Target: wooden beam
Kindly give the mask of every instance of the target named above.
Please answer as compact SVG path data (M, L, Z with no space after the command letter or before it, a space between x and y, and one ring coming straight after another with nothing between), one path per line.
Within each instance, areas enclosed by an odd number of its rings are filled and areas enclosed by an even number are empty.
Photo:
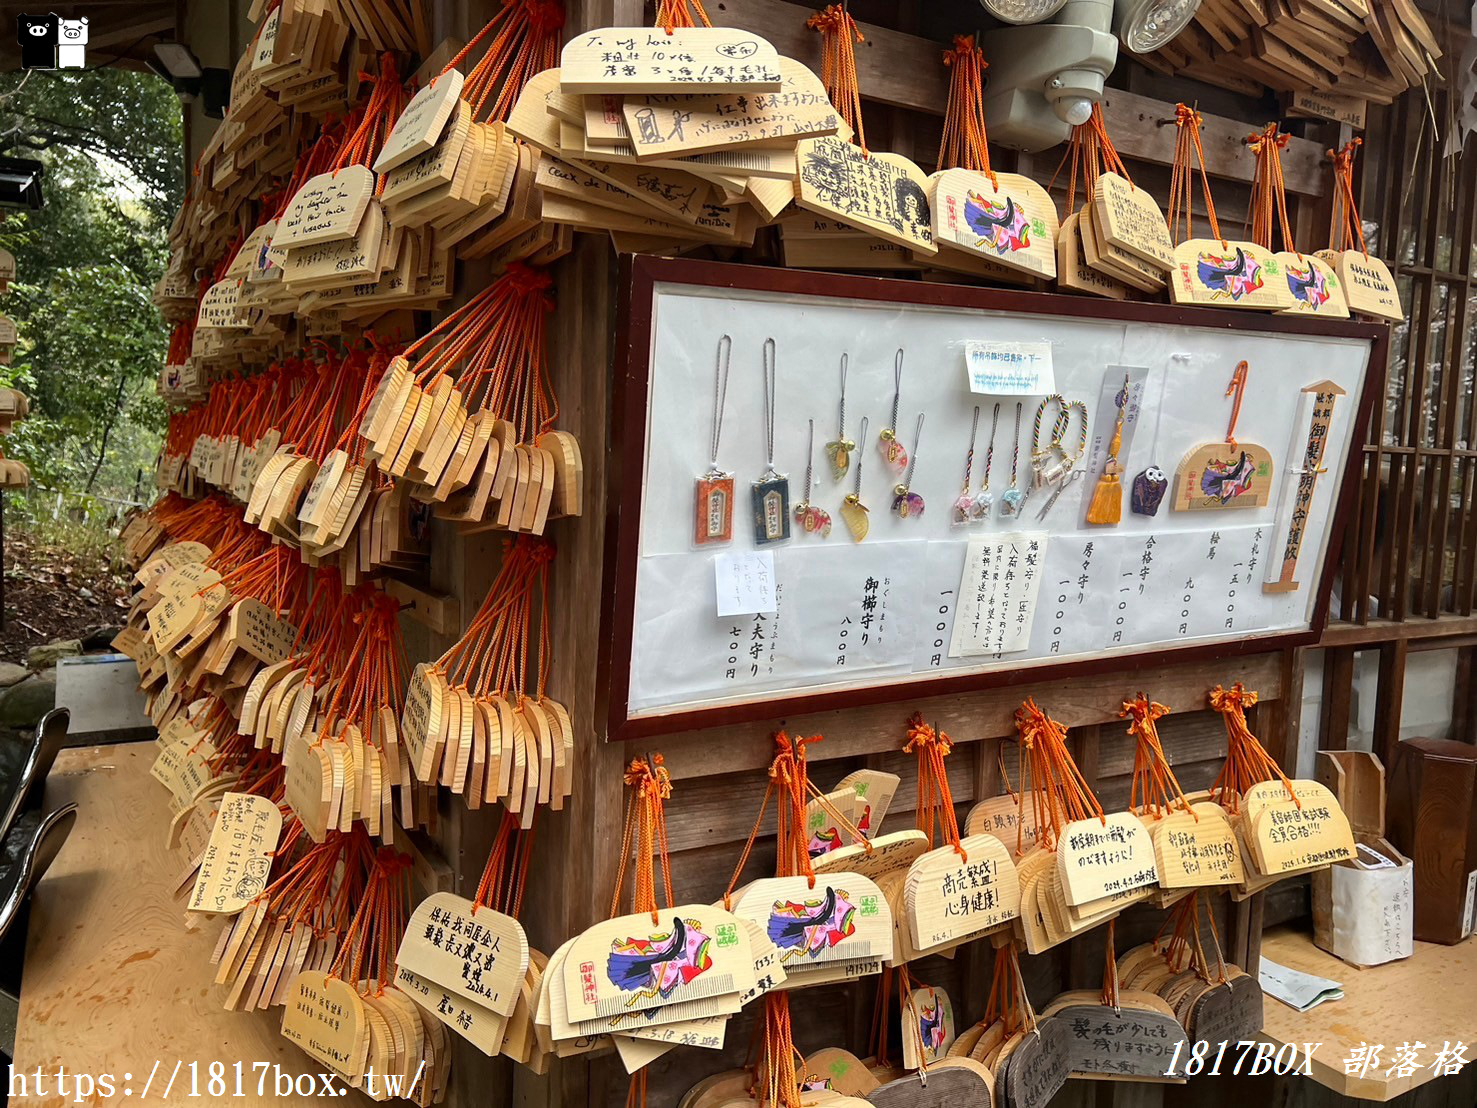
M173 29L175 25L175 17L171 14L121 26L95 35L90 33L87 45L90 63L97 56L98 52L117 46L127 46L150 35Z

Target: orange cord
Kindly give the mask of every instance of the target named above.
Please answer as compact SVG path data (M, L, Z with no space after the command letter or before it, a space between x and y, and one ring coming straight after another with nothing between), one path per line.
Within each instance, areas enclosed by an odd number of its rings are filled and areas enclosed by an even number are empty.
M854 44L866 41L844 3L830 5L806 19L806 26L822 34L822 82L833 105L854 132L853 142L866 154L867 150L854 51Z
M1223 716L1228 742L1226 761L1212 788L1213 799L1232 813L1239 811L1241 797L1251 786L1265 781L1280 780L1299 809L1302 805L1293 790L1289 780L1251 732L1245 716L1245 709L1257 704L1257 693L1246 689L1237 681L1229 690L1218 685L1208 693L1209 705Z
M950 70L950 86L937 165L942 169L957 167L984 173L998 192L998 178L990 163L983 102L984 72L989 66L972 35L954 35L952 49L943 52L943 62Z

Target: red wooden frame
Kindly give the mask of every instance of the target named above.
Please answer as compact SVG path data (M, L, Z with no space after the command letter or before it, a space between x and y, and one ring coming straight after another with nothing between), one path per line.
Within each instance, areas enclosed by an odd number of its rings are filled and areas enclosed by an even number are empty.
M607 477L606 547L597 677L597 716L608 719L607 740L620 741L742 722L997 687L1142 666L1237 656L1316 643L1326 625L1333 579L1357 489L1361 452L1374 399L1381 394L1388 357L1388 325L1086 298L1066 295L636 255L621 257L614 395ZM874 686L788 696L767 691L754 701L631 718L628 700L633 636L654 287L660 283L1080 318L1354 338L1370 341L1370 358L1358 404L1309 629L1276 632L1226 641L960 675L898 679Z

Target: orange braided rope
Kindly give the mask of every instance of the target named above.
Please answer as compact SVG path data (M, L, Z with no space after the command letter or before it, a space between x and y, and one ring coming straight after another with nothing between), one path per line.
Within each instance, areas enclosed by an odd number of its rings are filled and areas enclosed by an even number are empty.
M832 4L807 19L805 26L822 34L822 81L835 108L854 132L853 141L865 154L867 150L853 45L866 40L844 4Z
M984 71L989 66L972 35L955 35L952 48L943 52L943 64L950 69L950 86L938 159L939 169L957 167L985 173L998 192L998 179L990 164L983 103Z
M1222 715L1226 728L1228 743L1227 757L1221 772L1212 788L1213 799L1232 813L1239 811L1241 797L1251 786L1265 781L1280 780L1299 809L1301 805L1292 788L1289 780L1251 732L1245 716L1245 709L1257 704L1257 693L1246 689L1237 681L1229 690L1218 685L1207 694L1210 706Z

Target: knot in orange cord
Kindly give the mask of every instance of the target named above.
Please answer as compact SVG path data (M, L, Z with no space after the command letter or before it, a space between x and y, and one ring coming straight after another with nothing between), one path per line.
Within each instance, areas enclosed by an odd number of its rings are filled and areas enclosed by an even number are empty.
M1024 745L1029 749L1033 747L1039 737L1049 725L1049 720L1032 699L1028 699L1015 713L1016 726Z
M973 35L956 35L953 36L953 48L943 51L943 61L946 66L951 66L958 62L966 62L975 60L975 56L982 53L976 43ZM980 56L979 63L982 69L988 69L988 63Z
M541 35L561 30L567 18L561 0L522 0L530 22L535 32Z
M1145 734L1146 724L1151 724L1171 712L1168 707L1157 702L1149 701L1144 693L1140 693L1135 701L1124 701L1120 718L1133 718L1129 728L1129 733L1140 737Z
M907 739L904 749L904 753L916 753L935 748L944 756L952 752L952 740L943 731L937 731L923 720L921 713L915 713L909 720L906 733Z
M545 538L534 536L520 536L516 542L525 548L527 557L534 567L538 567L552 563L556 554L556 548L553 542Z
M643 758L633 758L624 776L624 782L627 786L637 790L642 799L656 799L664 802L671 797L671 784L669 772L665 770L663 757L659 754L652 756L650 762Z
M1188 124L1193 124L1197 129L1203 126L1203 118L1198 111L1182 103L1177 103L1175 111L1175 119L1176 125L1182 127Z
M1210 691L1208 698L1211 707L1218 712L1225 713L1236 711L1244 711L1245 708L1253 706L1258 702L1258 694L1254 691L1246 690L1241 682L1236 682L1229 690L1219 685Z
M842 5L832 4L808 17L806 24L807 28L821 32L830 32L839 33L847 30L848 17ZM851 27L856 36L856 42L865 41L853 23Z
M521 261L515 261L509 265L504 275L501 279L512 292L521 297L528 298L545 295L552 286L552 277L548 270L530 265ZM546 309L552 309L552 302L546 304Z

